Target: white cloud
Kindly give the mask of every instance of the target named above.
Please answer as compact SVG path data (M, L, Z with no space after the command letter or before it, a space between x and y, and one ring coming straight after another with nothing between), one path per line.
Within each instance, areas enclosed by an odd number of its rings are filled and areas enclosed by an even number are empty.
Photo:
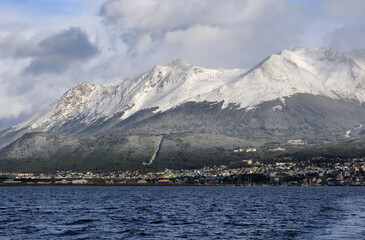
M326 15L326 20L332 24L332 30L327 32L324 37L324 45L338 51L348 51L355 48L365 48L365 1L361 0L350 0L346 1L338 0L322 0L321 5L323 10Z
M324 11L331 17L336 19L340 19L351 20L360 18L364 19L365 17L365 1L363 0L322 0L322 5L321 5Z
M18 100L13 97L3 96L1 96L0 99L0 105L2 106L0 109L0 119L3 118L15 118L19 116L21 112L22 112L26 111L29 106L30 108L30 105L19 103Z
M107 27L111 29L128 48L127 54L137 62L146 59L157 60L157 63L166 62L174 58L183 58L197 65L208 67L248 67L269 54L286 48L301 44L301 37L311 25L311 13L306 10L308 4L300 2L292 2L285 0L259 0L251 1L231 0L223 1L215 0L167 1L147 0L139 1L111 0L102 6L101 14Z
M333 49L339 51L348 51L355 48L365 48L365 25L358 26L354 26L348 25L347 26L336 29L336 30L327 36L327 38L328 46Z

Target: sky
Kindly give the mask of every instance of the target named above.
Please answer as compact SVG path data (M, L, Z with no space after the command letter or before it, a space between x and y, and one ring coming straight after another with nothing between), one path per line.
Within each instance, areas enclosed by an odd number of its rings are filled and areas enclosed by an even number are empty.
M150 69L155 65L163 65L174 59L183 59L194 65L209 68L250 68L266 57L283 49L290 49L297 46L330 48L341 52L356 49L365 48L365 0L132 0L0 0L0 111L0 130L17 124L57 99L76 83L83 81L101 84L113 82L118 79L136 76Z

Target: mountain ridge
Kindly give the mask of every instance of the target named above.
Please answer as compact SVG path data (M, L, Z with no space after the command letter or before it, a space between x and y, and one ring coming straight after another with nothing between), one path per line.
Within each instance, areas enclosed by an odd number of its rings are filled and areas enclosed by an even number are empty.
M281 111L286 104L286 99L302 94L307 94L329 98L328 104L334 104L331 100L352 102L357 111L362 111L361 103L365 102L365 52L359 51L354 51L346 53L338 53L329 49L318 49L297 47L291 50L283 50L277 54L272 54L250 70L242 69L208 69L192 65L185 61L177 59L170 62L164 66L157 65L148 71L134 78L119 80L112 83L101 85L83 82L76 84L59 99L22 123L4 131L0 132L1 146L8 144L24 133L36 131L48 131L67 135L76 136L80 133L86 134L97 132L91 129L96 126L100 127L100 134L109 129L113 132L114 127L129 123L135 124L168 111L172 112L177 109L190 112L182 106L197 103L193 106L199 108L199 104L206 102L211 104L222 102L221 108L238 112L242 115L250 116L246 112L258 110L265 102L280 101L274 106L277 111ZM208 108L215 108L217 112L222 111L212 105L203 105ZM351 125L360 125L363 121L357 120ZM341 131L345 131L350 125L341 126ZM265 124L257 127L265 128ZM234 120L239 124L238 117ZM349 115L354 116L353 110Z
M77 114L85 114L89 115L94 114L97 118L114 115L115 113L124 111L123 120L140 110L159 106L160 111L164 111L188 101L207 101L214 102L225 101L225 107L230 103L238 103L243 108L251 109L263 102L278 99L300 93L306 93L327 96L331 98L346 98L365 102L365 70L351 58L338 54L331 50L320 49L314 50L306 48L295 48L291 51L285 49L278 54L273 54L256 67L246 72L242 69L229 70L223 69L207 69L191 65L185 61L177 59L172 61L165 66L158 65L134 79L122 82L117 81L107 86L81 82L72 87L58 102L70 105L75 104L69 113L67 106L63 109L56 108L52 111L57 112L64 110L68 116L77 111ZM320 60L335 64L324 69L316 69L307 63L303 63L302 56L312 52ZM335 89L340 80L334 82L335 74L350 74L350 80L356 84L355 89L349 88L350 83L346 83ZM33 121L30 127L39 130L47 130L47 125L53 124L43 120L43 128L40 120ZM344 69L334 74L332 70L340 65ZM362 75L354 79L354 74L360 70ZM185 96L177 95L177 91L184 92ZM316 84L324 83L321 90ZM25 124L20 124L15 128L23 128ZM317 78L316 81L307 81L311 78ZM347 65L341 65L340 62L347 62ZM243 85L246 89L240 90ZM300 62L302 67L297 67ZM326 73L319 74L322 70ZM65 119L61 116L60 120ZM354 71L351 66L355 67Z

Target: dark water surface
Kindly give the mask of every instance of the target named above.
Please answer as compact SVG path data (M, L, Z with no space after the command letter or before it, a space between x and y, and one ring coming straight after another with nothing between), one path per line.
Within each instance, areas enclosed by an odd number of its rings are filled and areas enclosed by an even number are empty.
M79 187L0 187L0 239L365 239L365 187L172 187L98 187L83 186Z

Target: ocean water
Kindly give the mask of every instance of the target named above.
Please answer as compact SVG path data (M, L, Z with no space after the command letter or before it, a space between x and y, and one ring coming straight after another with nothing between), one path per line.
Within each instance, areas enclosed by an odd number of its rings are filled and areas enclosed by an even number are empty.
M365 187L241 187L235 186L189 187L157 186L136 187L50 186L43 187L0 187L0 239L193 239L365 239Z

